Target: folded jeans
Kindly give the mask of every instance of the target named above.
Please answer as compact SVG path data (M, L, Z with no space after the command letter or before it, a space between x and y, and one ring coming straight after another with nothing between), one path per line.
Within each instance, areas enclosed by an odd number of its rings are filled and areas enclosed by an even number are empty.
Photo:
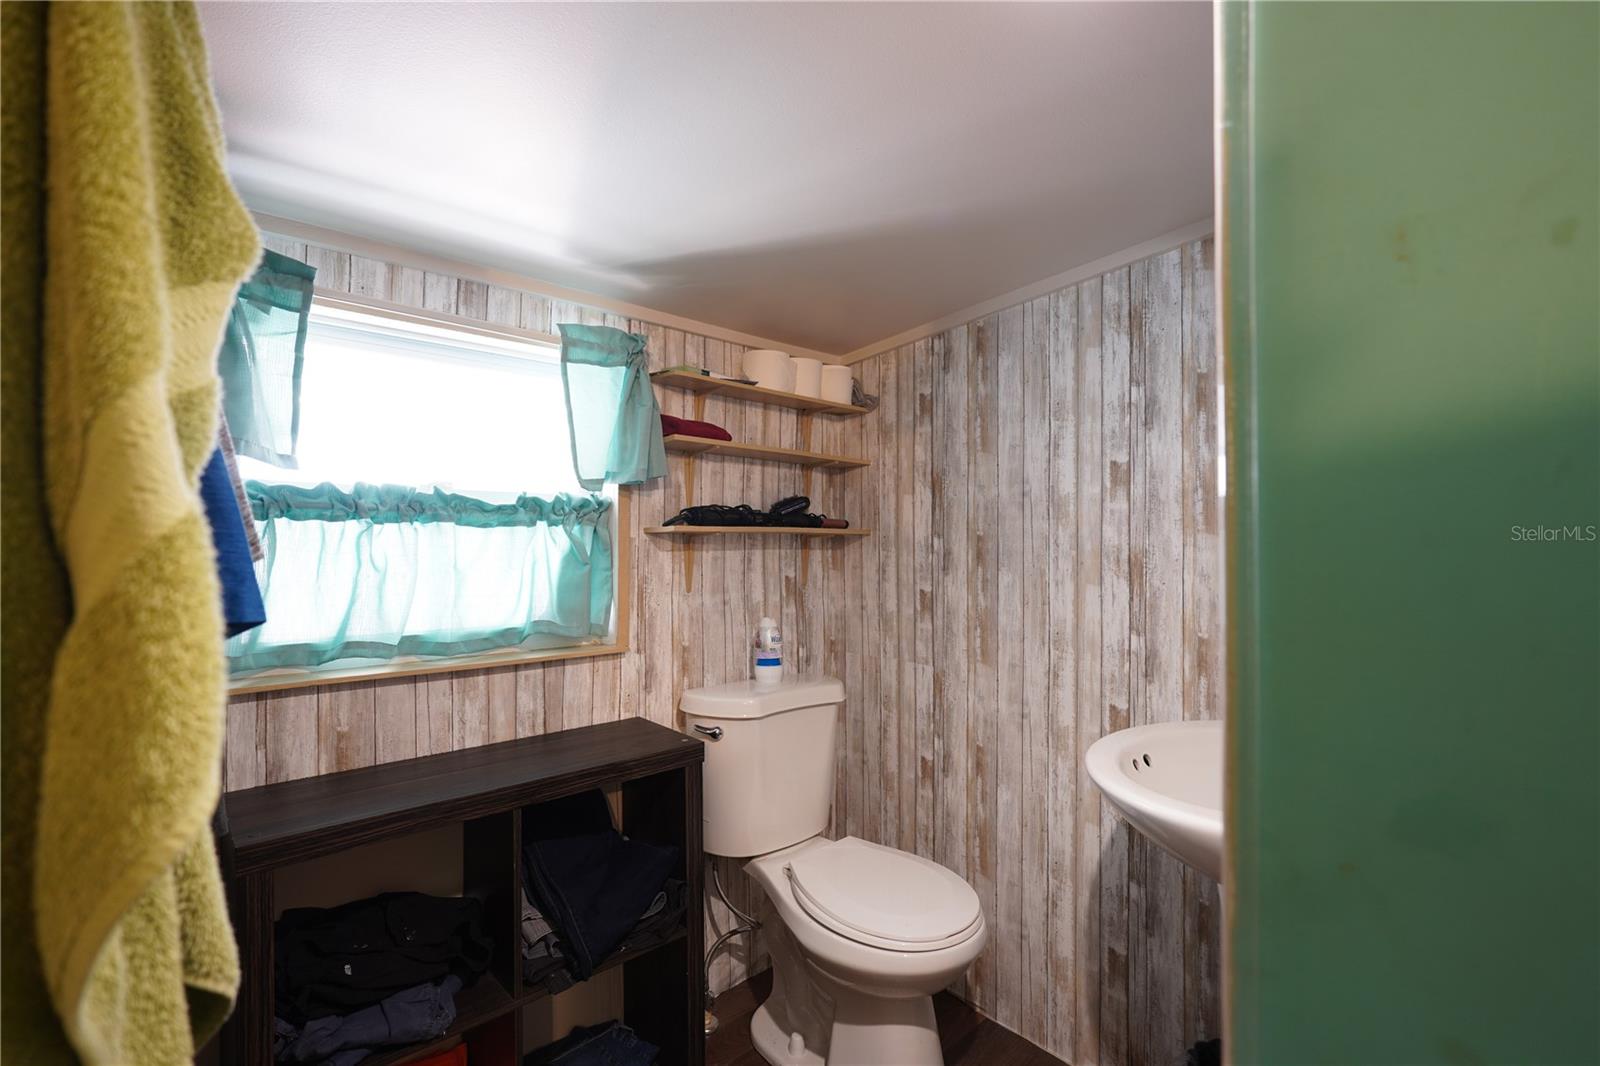
M460 978L451 976L436 984L422 984L387 997L377 1004L342 1016L334 1015L317 1018L306 1023L279 1054L280 1059L303 1063L322 1062L343 1051L411 1043L436 1037L446 1031L457 1015L454 998L462 985ZM281 1019L277 1031L286 1036Z

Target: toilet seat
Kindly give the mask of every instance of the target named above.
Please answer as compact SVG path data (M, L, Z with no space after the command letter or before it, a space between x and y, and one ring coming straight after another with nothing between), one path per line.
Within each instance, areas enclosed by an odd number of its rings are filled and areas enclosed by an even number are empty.
M794 857L783 866L797 903L806 914L827 929L858 943L895 951L932 951L957 945L970 938L982 927L981 909L977 894L965 880L941 865L918 856L851 837L813 847Z

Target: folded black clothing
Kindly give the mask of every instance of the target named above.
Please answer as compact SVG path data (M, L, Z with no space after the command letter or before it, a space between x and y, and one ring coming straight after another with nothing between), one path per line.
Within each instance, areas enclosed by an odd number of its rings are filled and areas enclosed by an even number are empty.
M686 507L663 523L668 526L681 524L701 526L752 526L769 524L767 514L756 511L748 505L724 505L712 504Z
M423 984L437 982L453 974L468 985L489 966L493 943L482 931L482 902L470 897L441 897L398 891L329 908L298 908L285 911L275 926L277 1011L286 1020L299 1024L321 1017L346 1014L378 1003L390 995Z
M658 1060L659 1049L641 1038L632 1030L617 1020L595 1026L574 1028L566 1037L530 1053L524 1060L525 1066L650 1066Z
M673 939L682 927L687 908L687 884L672 877L665 882L658 896L663 897L661 906L653 911L648 910L626 934L613 953L648 949ZM536 954L523 960L524 984L542 986L552 995L565 991L576 983L564 954Z
M663 525L780 527L811 528L820 527L825 516L815 513L758 511L748 505L727 505L713 504L687 507L665 521Z
M628 839L614 829L603 792L593 790L538 805L523 821L523 869L530 897L557 933L570 970L579 981L590 977L596 964L611 952L637 921L679 861L678 848Z

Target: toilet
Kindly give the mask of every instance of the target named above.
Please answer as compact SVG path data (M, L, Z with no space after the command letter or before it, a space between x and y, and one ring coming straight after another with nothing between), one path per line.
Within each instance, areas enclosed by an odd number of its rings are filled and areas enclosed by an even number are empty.
M766 893L762 919L773 963L773 991L751 1018L753 1044L774 1066L943 1066L931 995L957 979L983 949L988 934L978 896L960 876L928 859L852 837L825 839L833 792L838 709L844 702L843 685L836 679L815 676L765 686L747 681L685 691L681 703L687 729L705 742L704 793L704 851L748 860L744 868Z

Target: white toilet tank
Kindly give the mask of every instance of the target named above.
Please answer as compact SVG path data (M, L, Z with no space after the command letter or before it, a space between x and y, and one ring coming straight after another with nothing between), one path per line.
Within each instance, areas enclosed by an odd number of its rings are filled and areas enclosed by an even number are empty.
M703 791L704 851L718 856L743 857L769 853L818 835L827 828L834 783L837 709L845 697L841 681L824 677L798 678L763 687L750 680L684 691L681 703L687 729L706 744Z

